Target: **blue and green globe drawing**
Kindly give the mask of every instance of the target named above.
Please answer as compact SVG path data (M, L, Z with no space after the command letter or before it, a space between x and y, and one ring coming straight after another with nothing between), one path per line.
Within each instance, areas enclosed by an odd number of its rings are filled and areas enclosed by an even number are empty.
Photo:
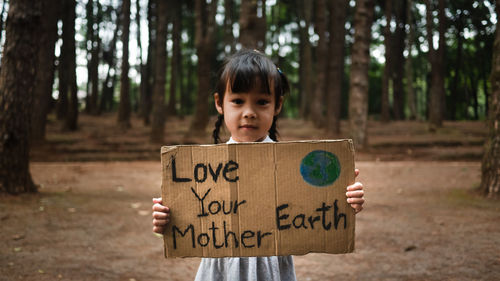
M316 187L324 187L332 184L338 178L340 174L341 168L339 161L336 155L330 152L322 150L316 150L307 154L302 160L300 166L300 172L304 180L309 184Z

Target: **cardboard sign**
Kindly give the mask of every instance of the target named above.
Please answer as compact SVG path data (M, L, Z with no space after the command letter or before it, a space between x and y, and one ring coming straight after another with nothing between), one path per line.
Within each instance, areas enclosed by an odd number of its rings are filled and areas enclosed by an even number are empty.
M162 195L164 204L171 209L171 218L164 235L165 257L209 257L299 255L311 252L334 253L348 253L354 250L355 215L352 209L346 202L346 187L354 182L354 148L351 140L319 141L206 145L166 146L161 149L162 171Z

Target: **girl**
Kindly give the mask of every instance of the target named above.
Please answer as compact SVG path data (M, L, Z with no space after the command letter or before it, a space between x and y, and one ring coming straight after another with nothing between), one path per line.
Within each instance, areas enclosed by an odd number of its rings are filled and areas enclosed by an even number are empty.
M216 108L219 114L213 133L214 142L219 143L219 133L223 120L232 137L226 143L247 142L271 142L276 141L277 132L276 127L277 117L282 108L284 95L289 91L289 84L284 74L276 67L272 61L257 51L243 50L230 57L223 67L214 96ZM271 257L243 257L221 258L203 258L195 280L296 280L292 256ZM162 198L153 198L153 231L162 234L169 219L169 208L162 205ZM347 187L347 201L357 212L361 211L364 201L362 184L358 182ZM360 174L357 169L355 175Z

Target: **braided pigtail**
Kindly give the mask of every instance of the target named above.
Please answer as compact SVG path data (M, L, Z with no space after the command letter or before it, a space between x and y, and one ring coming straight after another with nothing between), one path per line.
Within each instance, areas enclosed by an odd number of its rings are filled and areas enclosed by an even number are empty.
M268 132L269 132L269 136L273 141L278 142L277 137L279 134L277 130L277 122L278 116L275 116L274 115L273 120L271 127Z
M215 144L217 144L221 142L219 135L220 129L222 125L224 118L224 116L222 115L218 115L218 118L216 122L215 123L215 127L212 134L214 141Z

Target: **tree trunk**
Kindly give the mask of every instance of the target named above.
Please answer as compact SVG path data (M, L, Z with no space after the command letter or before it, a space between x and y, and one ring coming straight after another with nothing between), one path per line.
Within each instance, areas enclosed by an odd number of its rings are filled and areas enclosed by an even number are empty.
M347 16L348 2L347 0L335 0L330 2L330 30L329 53L328 55L329 59L327 88L328 92L327 105L327 118L328 130L336 135L340 135L341 102L342 89L344 69L344 60L345 28L345 24Z
M412 10L413 4L412 0L407 0L407 19L409 27L409 32L408 36L407 43L408 56L406 60L406 68L405 73L406 75L407 101L409 112L409 119L414 121L417 117L417 105L416 107L417 102L414 88L413 83L413 75L412 52L412 48L414 40L414 28L412 16Z
M309 35L309 27L311 26L312 8L313 1L296 0L297 13L300 39L299 52L299 56L300 64L299 68L300 106L300 114L302 118L307 119L310 117L310 107L311 101L310 97L313 93L314 89L312 78L313 74L312 55L312 48Z
M122 55L121 73L120 84L120 99L118 111L118 126L123 129L131 128L130 117L131 113L130 88L130 84L128 75L129 71L129 61L128 63L129 55L129 38L130 16L130 0L123 0L122 11L123 20L122 39L123 50Z
M494 43L493 49L492 70L490 78L491 86L490 106L488 123L489 131L489 136L485 146L482 164L482 176L480 190L485 196L492 198L498 198L500 193L500 25L497 21L496 28L496 37ZM496 0L496 9L497 19L500 18L500 0Z
M390 109L389 96L390 82L392 79L392 56L391 52L392 38L392 33L390 28L390 24L392 20L392 0L385 0L385 14L386 24L384 28L384 37L385 57L385 61L384 70L382 78L381 108L381 122L388 122L390 119Z
M431 0L425 0L426 6L427 27L429 51L429 60L431 63L431 82L429 96L430 94L428 113L429 111L429 129L433 131L442 126L442 116L443 114L442 109L443 105L442 104L445 91L444 88L444 69L443 65L445 42L445 25L444 18L445 20L444 7L444 0L439 0L439 45L438 50L434 50L432 37L433 31L433 25Z
M58 7L55 0L42 1L42 15L40 25L40 39L37 54L37 71L35 83L34 94L31 123L31 140L36 142L45 140L46 124L47 116L52 98L52 89L54 80L55 66L54 62L55 58L54 49L55 51L55 43L57 39L57 21L59 14Z
M0 74L0 192L14 194L30 192L36 192L37 189L32 180L29 169L29 156L30 146L29 142L32 101L37 71L32 59L37 57L39 45L38 41L40 33L39 28L41 24L41 1L18 0L9 2L10 6L6 23L6 37Z
M172 14L172 34L173 44L172 53L171 68L170 91L170 96L167 111L167 115L172 116L177 115L176 109L177 103L177 83L180 76L179 68L181 57L180 35L181 25L181 18L180 20L181 12L181 2L176 1L172 1L173 8L174 12Z
M406 0L399 0L395 2L396 18L396 30L394 36L394 52L391 54L394 59L394 63L392 69L394 71L393 75L393 104L394 118L397 120L401 120L405 118L404 113L404 86L403 82L404 74L404 59L405 41L406 9Z
M368 74L370 58L369 50L371 38L371 27L373 19L374 9L374 2L371 0L358 0L356 3L356 9L354 17L354 28L355 26L354 42L352 48L352 60L350 81L349 106L349 121L352 139L356 148L362 148L366 146L368 142L368 138L366 133L367 129L368 105L368 97L369 83Z
M98 113L111 110L113 106L113 97L116 80L115 78L116 68L116 58L115 54L116 46L118 39L118 32L121 26L121 12L119 9L116 13L116 22L112 40L106 50L103 51L103 61L108 64L108 69L107 74L102 86L102 93Z
M141 71L141 88L140 111L140 115L143 120L143 124L146 126L150 124L150 118L152 106L152 101L154 82L154 75L155 63L153 59L155 57L156 35L156 8L156 1L152 0L149 0L148 5L148 29L149 39L147 59L146 64L143 71Z
M89 87L91 88L86 91L89 96L89 102L86 107L87 112L95 115L98 114L98 109L97 105L98 99L98 89L99 79L98 72L100 48L101 48L101 42L99 34L99 24L102 19L101 10L101 5L97 0L97 13L95 17L92 12L92 16L97 20L95 23L97 27L95 29L92 27L90 55L91 57L89 64Z
M77 92L76 67L76 49L75 34L76 4L76 0L66 0L66 12L63 16L63 44L61 52L66 52L65 58L68 59L64 65L65 67L60 69L60 71L67 72L68 93L62 93L68 97L68 109L63 128L66 131L73 131L77 130L78 116L78 101Z
M233 53L235 48L235 39L233 33L233 24L234 20L233 18L234 0L224 0L224 8L225 12L224 23L224 38L225 46L224 51L226 55L229 55Z
M153 96L153 105L151 133L150 140L154 143L162 143L164 134L165 114L164 110L165 106L164 98L165 96L166 62L167 58L166 48L167 32L167 17L168 9L166 1L157 1L157 15L156 20L157 24L156 29L155 66L155 80Z
M204 0L196 0L195 12L196 18L196 27L195 42L198 59L197 77L198 83L198 87L195 114L186 138L190 135L201 136L205 135L205 130L209 120L208 107L208 100L210 86L211 61L214 53L215 33L216 26L215 23L215 17L217 4L218 0L211 0L211 2L207 4Z
M240 34L239 41L242 47L250 49L256 49L264 51L265 47L266 17L265 19L265 0L249 0L245 1L241 1L240 10L240 18L239 22L240 26ZM261 3L262 14L259 18L257 11L259 2Z
M317 0L317 4L315 12L315 26L316 32L319 36L318 45L316 49L316 80L313 98L312 99L310 112L312 121L317 128L325 128L324 107L324 95L326 88L326 81L328 45L326 30L326 13L327 9L325 0Z

